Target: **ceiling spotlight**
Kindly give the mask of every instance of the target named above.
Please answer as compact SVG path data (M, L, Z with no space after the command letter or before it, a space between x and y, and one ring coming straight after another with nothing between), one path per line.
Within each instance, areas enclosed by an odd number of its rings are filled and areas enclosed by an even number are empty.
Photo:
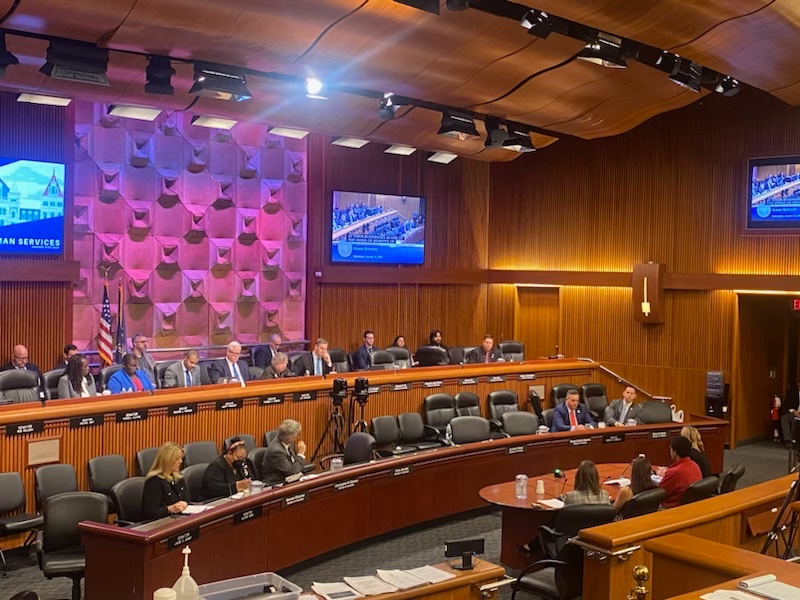
M448 164L457 158L457 155L455 154L444 152L436 152L427 158L428 161L440 164Z
M502 143L502 147L507 150L523 153L534 152L536 149L531 140L530 135L530 131L520 127L509 127L508 132L508 138Z
M195 82L188 93L208 98L224 100L232 100L238 102L250 99L251 94L246 85L245 76L242 70L229 67L224 67L208 63L197 63L194 67L194 78Z
M312 77L306 79L306 97L313 99L328 99L325 95L325 86L321 80Z
M233 126L237 124L236 120L222 118L202 115L194 115L191 119L191 124L197 126L216 129L230 130Z
M54 79L105 86L110 86L106 73L109 53L107 49L102 49L90 44L54 40L49 43L47 51L45 64L40 68L40 72Z
M161 109L129 105L120 105L109 105L108 110L108 115L113 116L148 121L153 122L161 113Z
M362 139L358 138L347 137L341 136L343 137L337 137L332 140L330 144L350 148L357 149L361 148L369 143L369 140Z
M460 11L465 10L469 8L469 0L446 0L446 5L449 10Z
M380 104L378 112L379 117L383 120L390 120L395 118L396 111L402 105L397 102L397 100L392 93L386 93Z
M701 88L703 67L697 63L684 58L677 58L677 60L669 77L669 79L681 86L699 94Z
M8 51L6 45L6 37L3 33L0 37L0 78L5 78L6 70L8 66L18 65L19 61L17 57Z
M723 95L723 96L730 97L736 95L740 90L740 82L731 76L723 76L714 88L714 91Z
M409 156L413 154L417 148L403 145L390 145L384 152L386 153L404 156Z
M545 40L552 31L552 24L548 14L540 10L532 9L524 15L520 23L523 28L527 29L530 34Z
M146 76L145 93L165 95L174 95L174 89L171 83L171 77L175 74L175 70L171 67L170 58L162 56L152 56L149 59L146 69Z
M271 127L268 129L268 133L279 136L294 139L304 139L310 132L303 130L284 127Z
M437 133L441 135L463 141L470 138L478 138L479 134L475 126L473 118L467 114L449 110L442 113L442 119L440 128Z
M24 102L29 103L63 107L68 106L71 102L70 98L51 96L29 93L20 93L17 99L18 102Z
M439 0L393 0L397 3L405 5L425 11L438 15L440 14L440 4ZM448 2L448 8L449 6L449 0Z
M622 39L603 32L598 32L596 39L590 42L577 54L576 58L609 68L626 68L627 64L625 58L622 48Z

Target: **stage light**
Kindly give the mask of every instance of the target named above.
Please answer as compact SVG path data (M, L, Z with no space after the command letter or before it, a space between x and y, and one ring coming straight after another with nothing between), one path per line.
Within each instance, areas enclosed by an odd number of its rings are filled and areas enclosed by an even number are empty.
M442 113L442 118L441 125L437 133L441 135L463 141L467 139L479 137L473 118L468 114L450 110L447 110Z
M457 11L461 11L465 10L469 8L469 0L446 0L446 5L449 10Z
M109 105L108 110L108 115L113 116L148 121L152 122L160 115L161 109L128 105Z
M540 10L532 9L524 15L520 23L523 28L527 29L530 34L545 40L552 31L552 26L550 18L548 14Z
M393 0L397 3L405 5L438 15L440 14L440 4L439 0Z
M392 93L386 93L380 104L378 112L379 117L383 120L390 120L395 118L396 111L402 105L397 103L397 100Z
M325 89L326 87L323 82L318 79L312 77L306 79L306 97L313 99L328 99L325 95Z
M0 79L5 78L6 72L6 67L11 66L18 65L19 61L17 57L7 50L6 43L6 37L3 33L0 37Z
M523 153L534 152L536 149L531 140L529 131L520 127L509 127L508 138L503 142L502 147L507 150Z
M171 83L171 78L175 73L168 57L158 56L152 56L149 59L146 69L146 76L145 93L164 95L174 95L174 89Z
M71 103L71 99L67 98L27 93L21 93L16 100L19 102L24 102L45 105L66 107Z
M622 39L603 32L598 32L596 39L588 44L577 54L576 58L602 66L609 68L626 68L627 64L625 58L622 48Z
M53 40L48 46L45 63L39 71L51 78L61 80L104 86L110 86L106 73L109 54L108 50L99 48L93 45L76 42Z
M196 115L191 118L192 125L216 129L230 130L233 126L237 124L237 120L234 120L216 117L199 115Z
M390 145L384 152L386 153L404 156L409 156L413 154L417 149L413 147L402 145Z
M455 154L444 152L436 152L427 158L428 161L440 164L448 164L457 158L457 155Z
M731 76L723 76L714 88L714 91L727 97L731 97L737 94L740 90L740 82Z
M687 59L676 57L677 60L668 78L679 85L696 93L699 93L701 88L703 67L697 63L691 61Z
M307 131L298 129L283 127L270 127L268 130L269 133L279 136L294 139L303 139L310 133Z
M194 67L194 78L195 82L188 93L208 98L224 100L232 100L238 102L250 99L251 94L246 85L245 75L242 70L229 67L224 67L208 63L197 63Z
M369 140L362 139L358 138L347 137L341 136L332 139L331 144L344 147L355 149L361 148L369 143Z

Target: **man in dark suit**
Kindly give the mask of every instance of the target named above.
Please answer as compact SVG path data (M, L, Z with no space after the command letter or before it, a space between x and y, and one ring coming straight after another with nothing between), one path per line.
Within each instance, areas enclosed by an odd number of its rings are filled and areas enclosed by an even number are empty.
M503 362L502 354L498 349L494 347L494 339L488 334L483 337L483 340L480 346L475 348L468 353L465 358L465 362L471 364L484 363Z
M364 344L353 354L354 366L355 370L368 370L370 367L370 355L374 350L375 335L373 331L369 330L364 332L363 336Z
M322 376L336 372L328 352L328 341L323 338L317 338L313 351L301 354L294 366L293 371L296 375L303 376L315 375Z
M268 445L261 467L262 479L265 485L273 485L284 482L286 477L298 474L303 472L303 468L306 464L306 444L302 441L297 441L301 430L300 422L288 419L279 424L277 437ZM293 445L296 441L296 451Z
M577 390L570 390L567 394L565 402L555 407L552 420L551 432L578 430L594 427L595 423L586 407L579 403L579 395Z
M64 346L64 347L61 361L54 366L52 370L66 370L70 358L75 355L78 351L77 347L73 344L68 344Z
M603 417L608 426L620 427L624 427L630 419L634 421L637 426L642 424L640 416L640 406L635 403L636 397L636 390L633 386L629 385L624 388L622 394L622 398L613 400L605 410Z
M264 346L259 346L254 350L252 352L254 365L263 369L268 368L272 363L274 356L280 352L280 347L282 343L282 339L280 335L275 333L270 336L268 345Z
M792 431L794 419L800 418L800 413L797 412L800 410L800 380L793 389L789 389L780 409L784 413L781 417L781 426L784 443L788 445L792 440Z
M225 358L212 363L207 367L209 378L212 384L216 384L222 379L232 382L237 381L243 384L250 379L249 367L245 361L239 358L242 352L242 348L240 343L234 341L228 344Z
M42 393L46 388L41 372L36 364L29 362L29 354L27 348L23 345L18 345L13 348L11 361L0 367L0 371L17 370L25 370L35 372L37 376L40 393Z
M174 362L165 369L163 377L163 388L173 388L201 386L201 371L198 364L199 358L197 351L190 350L185 353L183 360Z

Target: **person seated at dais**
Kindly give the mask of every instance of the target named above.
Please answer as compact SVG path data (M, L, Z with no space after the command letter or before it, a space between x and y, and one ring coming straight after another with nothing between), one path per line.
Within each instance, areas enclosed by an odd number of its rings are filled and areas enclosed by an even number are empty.
M294 373L299 376L323 376L336 373L336 369L333 365L332 360L328 352L328 341L324 338L317 338L312 352L305 352L299 356L294 365Z
M122 360L123 368L115 372L107 381L106 388L113 394L128 392L147 391L154 390L155 388L147 373L138 368L138 358L132 353L125 354Z
M353 356L353 366L355 370L368 370L370 367L370 355L375 349L374 345L375 341L375 335L373 331L368 330L363 333L363 343L356 351Z
M584 405L579 403L579 393L573 389L567 392L565 402L555 407L553 414L553 419L551 428L551 432L556 432L578 430L594 427L595 423L591 415Z
M285 482L286 477L301 473L306 463L306 444L302 441L297 441L301 430L301 424L295 420L287 419L282 422L278 428L278 435L268 446L262 464L262 475L265 485L272 485ZM296 443L296 450L292 445Z
M202 489L203 499L207 500L231 495L249 488L256 472L253 463L247 457L247 451L244 441L237 437L231 437L224 453L209 464L202 479Z
M82 398L93 397L97 395L96 387L94 378L90 373L88 359L84 356L75 354L69 360L64 376L59 377L57 391L59 399L68 398Z
M493 337L487 334L483 338L481 345L469 352L465 357L465 362L470 364L503 362L502 354L499 349L494 347L494 342Z
M289 358L287 354L282 352L279 352L274 355L271 361L271 365L264 369L261 379L265 379L267 380L294 377L295 375L288 367Z
M146 476L143 492L142 503L142 516L148 520L161 518L171 514L179 514L185 509L189 501L188 489L181 475L180 470L184 455L183 447L174 442L167 442L159 448L152 466Z
M393 341L391 345L393 347L406 348L406 341L404 336L402 335L398 335Z
M632 497L644 491L658 487L652 478L652 466L650 462L647 458L640 456L633 460L631 467L631 484L622 488L614 502L614 506L617 512L621 512L625 507Z
M566 493L564 500L565 505L582 504L610 504L610 499L607 490L601 489L598 472L594 463L589 460L583 460L579 466L575 478L575 484L574 489Z
M621 427L626 426L629 421L633 421L637 426L642 424L640 415L641 407L635 403L636 397L636 389L631 385L627 385L622 392L622 398L613 400L606 408L603 416L605 421L608 426Z

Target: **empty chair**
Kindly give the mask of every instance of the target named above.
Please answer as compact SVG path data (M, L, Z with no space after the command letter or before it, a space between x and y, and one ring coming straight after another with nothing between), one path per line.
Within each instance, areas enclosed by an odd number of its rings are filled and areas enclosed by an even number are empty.
M236 434L225 439L220 454L224 453L230 445L232 438L237 437L244 443L247 450L249 452L256 448L255 440L253 435L247 434Z
M374 451L376 444L375 438L370 434L363 432L358 432L351 434L345 443L343 458L343 465L349 465L368 462L374 457Z
M392 354L395 362L399 368L411 368L412 366L411 356L409 350L405 348L395 346L391 346L384 349Z
M207 463L197 463L180 470L188 491L190 501L195 502L204 500L202 492L202 482L204 474L208 465Z
M26 547L35 536L35 530L43 525L43 517L37 514L17 513L26 504L26 498L23 484L20 474L16 472L0 473L0 538L22 533L29 532ZM7 568L5 557L0 547L0 558L3 564L3 576L5 576ZM17 514L2 516L12 512Z
M584 403L591 414L596 421L604 418L605 409L609 406L605 385L597 383L588 383L581 386L581 395Z
M408 445L400 445L401 439L401 433L396 417L392 415L373 417L371 422L372 434L375 440L377 446L388 446L388 447L377 451L379 455L384 457L415 452L418 448Z
M330 349L328 353L331 359L332 365L337 373L346 373L351 371L349 358L346 352L341 349Z
M543 412L541 398L535 390L531 389L528 395L528 400L530 408L539 418L543 422Z
M613 506L609 504L575 504L564 506L558 513L553 527L543 525L539 527L539 540L542 552L546 556L550 558L556 558L563 547L569 539L577 535L580 530L593 527L613 521L617 513Z
M482 416L479 397L474 392L460 392L455 396L456 406L456 411L458 416Z
M181 361L161 361L156 363L154 373L156 382L154 382L157 388L161 389L164 388L164 374L167 369L174 364Z
M107 389L107 383L111 376L122 368L124 366L121 364L114 364L107 367L100 369L98 377L96 380L97 388L98 391L102 391Z
M719 486L719 478L716 476L711 476L692 483L682 495L681 500L682 505L691 503L709 498L716 494Z
M553 408L549 408L542 411L542 420L543 424L547 427L549 431L552 426L553 416L554 410Z
M461 346L450 346L447 350L448 355L450 364L454 364L457 365L465 362L465 358L466 354L465 348Z
M511 437L525 435L530 435L535 434L539 426L539 419L535 414L521 411L510 411L502 414L501 421L502 430Z
M498 343L498 347L505 361L524 361L524 346L521 342L515 341L507 341Z
M522 591L546 600L573 600L582 596L583 588L584 550L578 546L570 543L564 545L556 558L538 561L527 567L520 575L517 580L511 587L513 591L510 599L515 600L518 591Z
M52 464L38 467L35 473L35 487L37 508L41 509L48 498L60 494L68 492L75 492L79 491L75 469L71 464Z
M201 381L201 385L210 385L211 383L210 377L208 371L208 366L217 361L213 360L207 359L198 361L198 366L200 367Z
M514 412L519 410L518 396L515 392L507 390L499 390L488 393L487 399L489 410L490 418L500 424L503 414L507 412Z
M425 419L428 425L436 429L440 435L444 434L447 426L456 415L455 400L450 394L440 393L427 396L424 400Z
M258 480L262 480L262 475L261 468L267 449L266 447L257 447L259 448L254 448L248 452L248 458L253 464L255 468L256 472L256 476Z
M660 401L647 401L640 404L640 418L644 424L668 423L672 423L672 412L670 406Z
M735 490L738 482L745 473L745 466L741 464L729 470L723 476L719 489L719 494L727 493Z
M552 406L555 407L556 405L564 403L566 398L567 393L571 390L580 391L576 385L568 383L562 383L556 385L551 388L550 397Z
M453 444L461 444L481 441L490 439L491 435L491 430L489 421L479 416L456 416L450 423Z
M626 519L658 511L657 510L666 497L666 492L663 488L658 487L645 490L633 496L624 507L621 513L622 519Z
M59 368L47 372L43 374L43 378L45 385L47 396L50 399L58 399L58 382L60 378L65 372L64 368Z
M19 403L41 401L39 385L39 380L36 372L31 371L14 369L12 370L0 372L0 403Z
M264 446L268 446L277 436L278 435L278 431L277 429L273 429L264 433Z
M415 351L414 358L417 366L424 367L436 366L449 364L449 357L447 352L444 348L433 346L422 346Z
M217 448L215 443L210 441L202 441L200 442L192 442L185 444L184 449L185 453L184 458L184 465L187 467L198 464L209 463L216 459L219 455Z
M258 381L262 379L263 374L264 370L262 367L254 366L249 366L250 375L250 379Z
M394 369L396 365L395 364L394 355L390 352L383 350L375 350L369 354L370 367L373 369Z
M151 447L145 449L139 450L136 455L136 459L137 473L142 476L146 476L154 463L159 447Z
M69 492L47 498L44 504L44 519L40 557L40 565L46 578L65 577L72 579L72 600L81 600L80 580L84 577L85 565L85 556L77 523L84 521L91 521L105 524L108 517L108 502L104 495L93 492Z
M288 367L293 373L295 370L295 365L300 359L304 352L297 351L295 352L291 352L287 353L289 357Z
M88 461L89 486L91 491L100 493L104 495L109 496L114 485L128 477L127 465L124 456L117 454L94 457Z
M423 450L441 447L446 444L439 436L439 432L434 428L424 424L421 416L417 413L402 413L397 418L399 425L401 436L401 444L415 447L416 449Z
M111 488L110 495L117 512L117 518L115 523L122 526L130 526L145 520L142 514L142 502L145 479L143 476L135 476L120 481Z

